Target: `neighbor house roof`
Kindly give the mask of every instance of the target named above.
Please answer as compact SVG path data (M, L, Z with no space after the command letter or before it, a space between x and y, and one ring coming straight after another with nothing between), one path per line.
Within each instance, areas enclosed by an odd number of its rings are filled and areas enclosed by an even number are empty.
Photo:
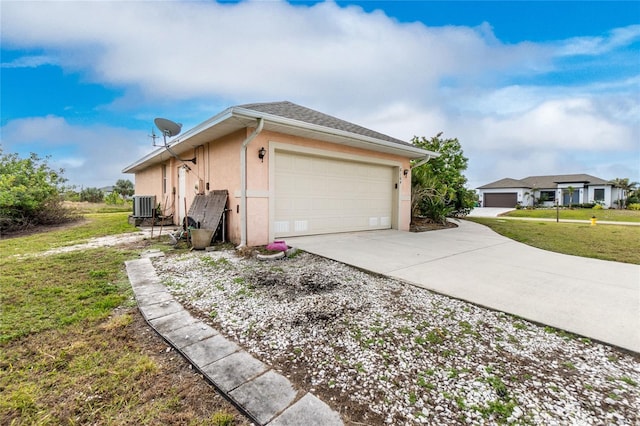
M168 144L174 154L180 154L201 145L241 129L256 127L259 119L263 119L265 130L309 138L386 153L394 154L413 159L438 156L440 154L416 147L412 144L314 110L287 101L278 102L246 104L231 107L171 140ZM134 173L154 164L167 160L171 156L163 146L125 168L123 173Z
M594 185L602 184L606 184L609 182L597 177L586 174L569 174L567 175L532 176L521 179L524 182L531 188L535 187L538 188L555 188L558 184L565 183L563 184L572 183L582 183Z
M478 188L479 189L490 189L511 188L520 188L526 186L524 182L520 180L509 178L504 178L499 180L485 185Z
M536 188L540 189L549 188L556 188L558 184L583 183L593 185L604 185L609 184L609 181L587 174L568 174L564 175L531 176L520 179L505 178L485 185L478 188L479 189L523 188Z

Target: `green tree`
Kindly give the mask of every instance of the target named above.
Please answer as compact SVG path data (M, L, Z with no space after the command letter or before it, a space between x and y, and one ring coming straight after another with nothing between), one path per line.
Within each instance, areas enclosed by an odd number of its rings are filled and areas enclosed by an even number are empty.
M80 200L85 202L98 203L104 201L104 193L100 189L93 187L83 188L80 194Z
M80 193L77 191L75 186L67 186L64 191L61 195L65 201L70 201L75 202L80 201Z
M71 215L62 208L60 193L64 191L63 183L67 181L63 176L63 170L54 170L48 164L49 157L41 158L33 152L28 158L20 158L17 153L5 154L0 146L0 230L9 230L27 227L31 225L61 223L72 219Z
M114 186L114 192L120 195L125 199L130 196L134 195L134 184L130 180L124 179L118 179Z
M626 199L627 205L640 203L640 188L636 188L631 191Z
M457 138L451 138L447 139L441 138L442 133L429 139L415 136L412 140L413 145L421 148L439 153L439 157L430 159L427 163L412 169L412 194L416 196L412 201L415 210L436 221L443 222L448 215L465 215L474 207L476 200L475 191L465 188L467 180L463 173L467 169L468 160L464 155L461 145Z
M618 192L618 197L617 204L619 209L625 208L627 204L627 198L630 193L633 193L636 188L639 184L638 182L630 182L630 178L617 178L609 182L609 183L620 190Z

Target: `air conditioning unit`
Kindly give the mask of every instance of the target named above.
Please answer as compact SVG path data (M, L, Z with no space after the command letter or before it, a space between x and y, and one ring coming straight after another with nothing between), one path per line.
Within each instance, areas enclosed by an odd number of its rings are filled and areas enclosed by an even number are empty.
M138 218L150 218L154 216L153 212L156 206L156 196L133 196L133 217Z

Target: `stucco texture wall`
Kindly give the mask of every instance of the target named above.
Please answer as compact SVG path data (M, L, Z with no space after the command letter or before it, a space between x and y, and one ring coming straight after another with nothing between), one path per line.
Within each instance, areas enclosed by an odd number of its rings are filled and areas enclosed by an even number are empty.
M148 195L156 195L156 199L160 199L162 188L162 169L160 163L135 174L135 195L141 196Z
M227 239L237 244L241 241L241 168L240 163L242 142L253 132L254 128L247 128L199 146L179 156L184 159L196 157L196 165L189 162L183 163L174 159L170 160L167 165L168 177L166 194L162 194L162 169L160 163L135 174L136 195L156 195L159 202L164 202L164 198L168 196L169 202L174 208L174 223L180 224L179 205L186 198L187 210L198 192L205 193L210 190L227 190L229 194L227 220ZM273 189L270 183L270 158L274 152L273 147L287 145L296 148L304 148L334 154L338 157L342 155L356 157L362 159L373 159L392 164L397 172L398 194L394 211L397 217L393 227L402 230L408 230L410 225L410 207L411 193L410 176L405 178L402 174L403 169L410 169L409 160L403 157L305 138L271 132L265 130L248 144L246 158L247 170L247 244L252 246L270 243L270 199ZM185 172L185 192L181 195L178 178L179 170L185 163L188 167ZM258 152L263 146L267 153L263 160L259 159ZM176 188L175 195L172 188Z

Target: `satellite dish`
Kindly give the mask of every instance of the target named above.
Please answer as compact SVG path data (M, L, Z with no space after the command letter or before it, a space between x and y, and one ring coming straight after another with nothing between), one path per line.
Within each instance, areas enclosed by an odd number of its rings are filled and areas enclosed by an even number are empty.
M182 124L174 122L170 120L162 118L155 118L154 122L158 129L162 131L165 140L167 136L172 137L178 135L181 131Z
M196 165L196 157L189 159L182 159L170 149L168 144L166 140L167 136L172 137L177 135L181 132L182 124L174 122L170 120L162 118L155 118L154 122L158 129L162 131L164 142L165 149L171 153L175 158L183 162L189 161ZM152 138L155 137L152 130Z

